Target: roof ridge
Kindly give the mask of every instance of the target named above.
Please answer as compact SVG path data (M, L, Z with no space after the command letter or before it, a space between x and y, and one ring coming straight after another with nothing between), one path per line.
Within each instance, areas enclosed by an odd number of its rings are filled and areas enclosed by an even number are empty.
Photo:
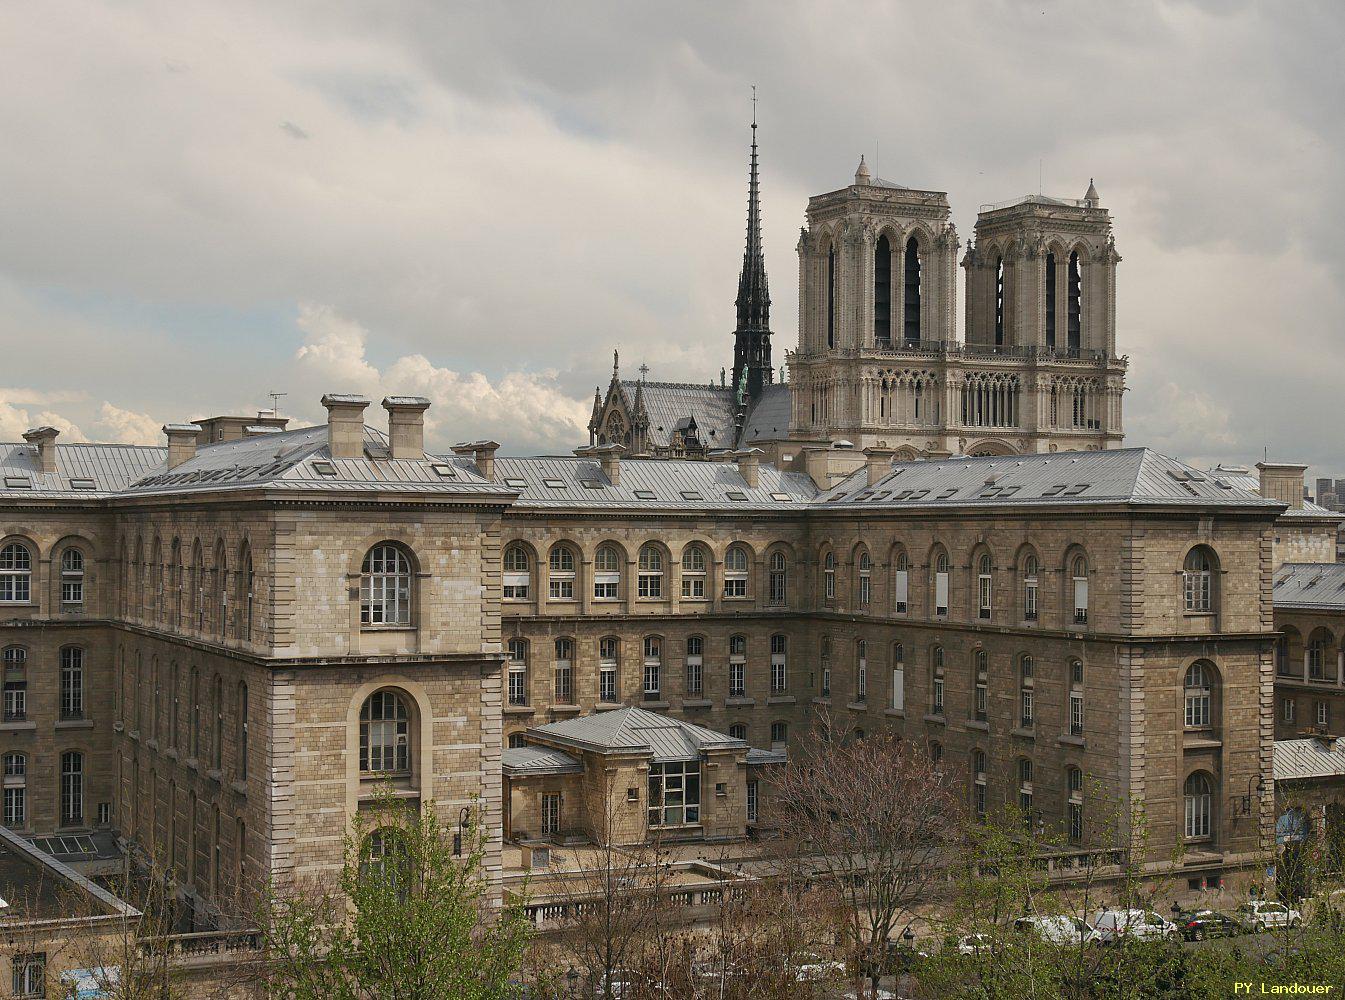
M700 389L731 394L734 390L726 386L719 386L709 383L663 382L658 381L622 380L621 385L639 386L643 385L646 389L650 387Z

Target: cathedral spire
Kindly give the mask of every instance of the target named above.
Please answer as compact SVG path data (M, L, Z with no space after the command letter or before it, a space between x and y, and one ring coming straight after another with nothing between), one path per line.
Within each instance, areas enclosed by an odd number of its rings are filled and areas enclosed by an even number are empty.
M752 399L759 395L763 386L773 381L770 340L769 317L770 301L761 235L755 86L754 88L748 200L746 243L736 302L737 322L735 333L735 348L733 384L738 386L745 371L747 378L747 396Z

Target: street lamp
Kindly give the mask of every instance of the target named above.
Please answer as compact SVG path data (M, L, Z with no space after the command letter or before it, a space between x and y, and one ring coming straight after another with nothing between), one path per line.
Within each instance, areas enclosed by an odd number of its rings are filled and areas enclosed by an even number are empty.
M461 856L463 847L463 832L470 816L470 807L465 806L460 809L456 831L454 835L453 846L453 852L454 856Z

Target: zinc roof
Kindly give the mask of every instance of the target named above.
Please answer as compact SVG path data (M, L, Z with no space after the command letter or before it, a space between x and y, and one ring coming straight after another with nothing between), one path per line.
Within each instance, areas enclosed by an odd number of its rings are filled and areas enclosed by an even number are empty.
M1228 506L1282 510L1285 505L1224 482L1144 447L1125 449L1012 456L964 457L899 463L871 488L863 468L817 498L816 505L823 508L928 509L971 507L1008 508L1035 505L1086 505L1119 503L1131 505Z
M739 446L749 447L758 442L783 440L788 437L792 411L792 392L787 384L773 384L764 387L761 395L756 400L748 413Z
M1333 777L1345 775L1345 741L1309 737L1305 738L1275 741L1273 752L1273 777L1275 781L1324 777Z
M685 721L667 717L638 707L625 707L548 724L528 731L548 739L602 752L650 752L653 762L695 761L707 750L732 749L748 749L746 742Z
M1273 605L1278 608L1295 608L1317 610L1345 611L1345 564L1325 563L1285 563L1276 573L1273 586Z
M623 381L621 385L632 405L637 389L642 388L645 407L649 419L648 438L654 446L664 447L668 446L671 433L687 417L695 418L700 439L712 447L730 448L735 446L734 404L736 396L733 388L679 383Z
M503 772L507 775L582 773L583 768L579 761L560 750L554 748L532 745L526 745L522 747L504 749L502 753Z
M56 473L41 473L36 446L26 443L0 443L0 496L19 498L87 497L102 498L125 489L128 484L164 462L167 448L112 444L75 443L55 445Z
M685 460L620 459L618 485L612 485L602 471L599 459L559 456L535 458L496 458L496 480L520 493L514 508L602 508L754 510L790 511L808 504L818 493L811 479L803 473L783 472L771 465L759 466L758 486L749 488L735 463Z
M1237 488L1259 494L1261 486L1259 477L1243 470L1231 470L1215 467L1209 474L1218 479L1226 482ZM1282 517L1306 517L1345 520L1345 516L1305 499L1301 508L1290 507L1281 514Z

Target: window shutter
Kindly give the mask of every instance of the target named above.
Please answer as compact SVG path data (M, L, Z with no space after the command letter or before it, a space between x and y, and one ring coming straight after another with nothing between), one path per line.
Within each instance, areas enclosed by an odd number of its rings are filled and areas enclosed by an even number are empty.
M905 605L908 601L908 593L909 575L907 570L896 571L895 588L895 603Z
M1074 601L1076 610L1087 610L1088 606L1088 580L1085 578L1079 578L1074 581L1075 590Z
M938 573L936 576L936 608L946 608L948 605L948 573Z

